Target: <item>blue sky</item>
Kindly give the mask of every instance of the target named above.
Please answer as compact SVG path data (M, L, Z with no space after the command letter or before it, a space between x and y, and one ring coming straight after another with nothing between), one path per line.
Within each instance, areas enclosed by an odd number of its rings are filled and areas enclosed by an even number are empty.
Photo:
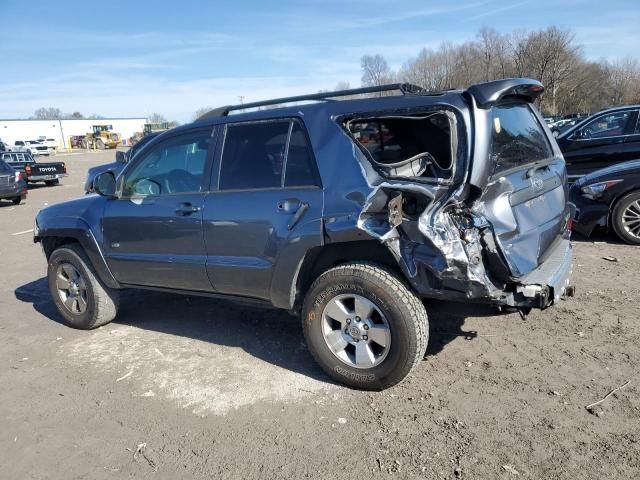
M182 122L190 121L196 108L237 103L241 94L248 101L333 88L340 81L349 81L353 87L360 84L360 57L367 53L381 53L395 69L424 47L437 47L443 39L457 43L473 39L481 26L491 26L502 32L558 26L572 29L587 58L596 60L601 58L640 57L640 0L540 0L534 1L502 0L436 1L422 0L314 1L247 1L223 2L195 0L142 2L113 0L109 2L0 0L0 72L0 118L25 118L42 106L109 116L143 116L156 111Z

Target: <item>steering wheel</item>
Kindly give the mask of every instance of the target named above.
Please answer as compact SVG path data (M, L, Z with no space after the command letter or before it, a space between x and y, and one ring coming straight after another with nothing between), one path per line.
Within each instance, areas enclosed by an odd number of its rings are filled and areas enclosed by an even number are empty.
M190 173L184 170L178 169L174 169L166 174L164 178L164 182L168 193L175 193L196 192L200 190L200 187L198 179Z

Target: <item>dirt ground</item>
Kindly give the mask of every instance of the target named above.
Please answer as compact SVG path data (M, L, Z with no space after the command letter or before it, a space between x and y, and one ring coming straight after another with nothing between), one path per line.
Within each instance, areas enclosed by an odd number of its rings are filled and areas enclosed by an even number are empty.
M574 281L578 296L543 312L533 312L524 322L517 314L497 315L485 309L436 304L430 307L430 342L427 356L407 381L382 393L359 392L333 384L318 369L304 347L299 321L285 313L205 298L128 291L116 322L88 333L65 327L50 300L45 281L45 260L31 236L34 215L44 205L81 195L87 167L112 160L114 152L58 156L71 170L59 187L33 187L25 205L0 204L0 395L0 477L8 479L215 478L477 478L591 479L640 477L640 326L638 316L640 250L604 235L575 241ZM584 407L630 381L590 412Z

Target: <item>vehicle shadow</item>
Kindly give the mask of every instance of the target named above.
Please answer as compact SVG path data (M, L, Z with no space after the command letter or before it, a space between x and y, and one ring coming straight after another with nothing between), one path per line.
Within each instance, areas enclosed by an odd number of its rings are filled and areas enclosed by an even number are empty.
M572 242L581 243L605 243L615 245L629 245L623 241L612 231L607 231L602 228L596 228L589 237L583 235L577 232L573 232L571 238Z
M281 310L237 303L221 299L154 292L142 290L128 290L123 292L117 319L113 323L212 343L223 346L241 348L250 355L269 363L323 382L330 382L314 361L304 344L300 320ZM47 279L44 277L15 289L15 295L18 300L31 303L36 311L51 320L66 325L51 298L48 290Z
M131 326L157 332L184 337L229 347L239 347L252 356L277 366L324 382L331 381L319 368L305 346L300 319L283 311L271 308L244 304L216 298L172 294L139 290L126 290L123 294L117 319L112 323ZM477 306L454 305L444 302L429 302L430 333L427 355L437 355L450 342L461 336L470 341L477 336L477 332L461 330L467 316L483 316L482 309ZM51 298L48 290L47 279L44 277L17 288L14 293L18 300L31 304L38 313L55 322L66 325ZM496 311L487 309L486 315L495 315Z
M429 301L427 309L429 318L429 342L425 356L435 355L441 352L445 346L459 337L469 341L478 338L478 332L473 330L463 330L462 328L467 317L487 317L501 315L496 308L489 305L457 303L433 300Z

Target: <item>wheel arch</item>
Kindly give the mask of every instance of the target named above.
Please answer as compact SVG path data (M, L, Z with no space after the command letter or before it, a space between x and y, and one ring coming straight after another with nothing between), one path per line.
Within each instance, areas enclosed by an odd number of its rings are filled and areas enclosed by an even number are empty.
M400 280L406 283L404 274L389 249L377 240L362 240L327 244L310 249L302 260L291 285L291 303L290 308L297 312L301 307L306 293L316 278L324 272L339 265L354 262L368 262L377 264L387 268L397 275Z
M68 244L77 243L83 250L103 283L110 288L122 288L117 281L110 270L94 236L90 229L70 229L62 228L39 233L35 240L41 243L47 262L51 255L56 249Z

